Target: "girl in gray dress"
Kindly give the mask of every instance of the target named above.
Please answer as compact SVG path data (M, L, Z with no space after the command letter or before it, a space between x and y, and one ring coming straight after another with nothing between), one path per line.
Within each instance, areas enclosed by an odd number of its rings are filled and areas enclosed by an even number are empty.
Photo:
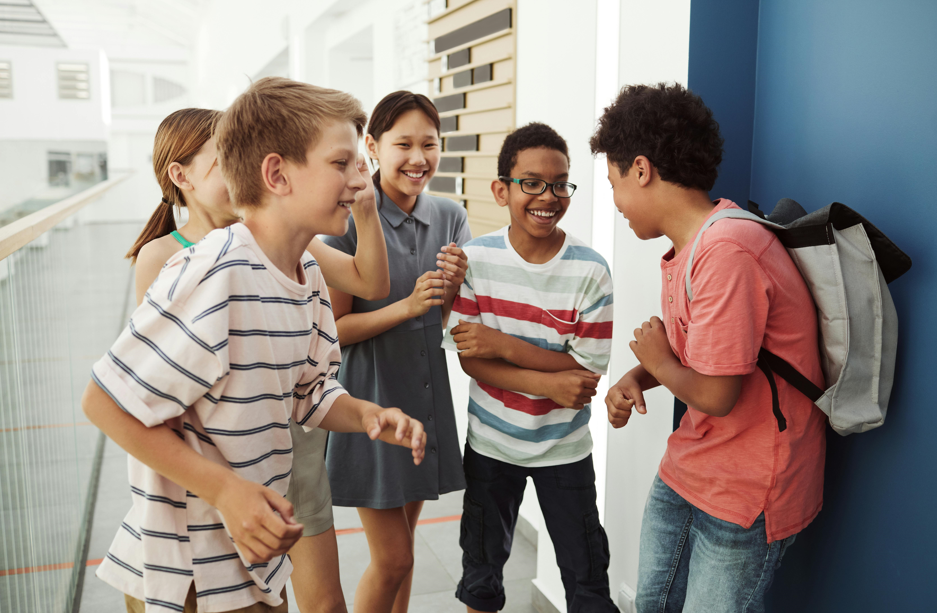
M338 379L351 395L387 406L397 406L423 422L427 436L426 455L421 465L414 467L411 456L390 445L353 434L330 434L327 448L327 465L334 505L357 507L369 543L371 562L355 591L355 611L404 613L408 607L412 577L414 532L423 502L465 487L460 451L444 353L441 346L443 326L468 266L461 245L471 239L465 208L450 200L422 193L440 163L439 116L431 101L422 95L401 91L386 96L373 111L365 138L369 156L380 164L374 178L378 206L387 247L392 292L385 300L368 301L329 287L343 358ZM358 239L354 217L345 236L324 238L328 244L347 253L355 253Z

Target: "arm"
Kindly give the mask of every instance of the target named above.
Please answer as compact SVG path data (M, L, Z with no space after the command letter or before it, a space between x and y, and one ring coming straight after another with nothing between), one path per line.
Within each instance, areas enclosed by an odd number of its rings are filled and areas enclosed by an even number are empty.
M109 395L93 381L88 384L82 399L82 407L88 419L131 455L161 475L196 495L220 511L232 536L250 563L263 562L287 552L302 535L302 525L293 521L293 509L291 504L275 491L240 477L231 469L212 462L189 447L165 423L149 428L136 418L120 409Z
M459 318L458 325L452 328L451 334L461 357L468 358L500 359L515 365L521 368L551 373L569 370L587 370L568 353L544 349L480 323L469 323Z
M465 373L478 381L505 390L546 397L566 408L582 409L595 394L600 375L583 370L568 370L560 372L542 372L535 370L522 368L508 363L501 359L489 359L465 357L459 353L460 362Z
M321 428L336 432L364 432L373 440L380 438L382 441L411 448L415 464L419 465L424 456L426 437L421 421L406 416L400 409L394 408L385 409L373 403L354 398L346 393L337 398L319 424Z
M441 248L441 252L437 254L437 266L444 272L445 286L445 292L442 307L442 326L445 331L454 301L460 290L462 284L465 279L468 268L468 259L464 251L453 242Z
M366 188L358 193L352 207L358 239L355 254L351 256L327 245L316 237L306 249L316 258L328 286L368 300L379 300L387 297L390 291L390 281L386 245L378 211L375 204L374 188L362 155L358 159L358 170L365 174Z
M635 340L630 343L630 347L649 376L669 389L674 395L693 409L715 417L724 417L730 413L738 399L741 389L742 375L716 376L705 375L683 365L673 352L663 322L657 317L652 317L650 321L644 323L641 328L635 330Z
M352 313L352 296L331 287L329 289L340 345L345 346L372 338L407 320L425 314L432 306L443 305L444 280L442 271L430 271L422 275L416 282L413 293L405 299L396 302L376 311L364 313Z
M135 276L135 293L137 306L141 304L147 291L158 276L163 266L170 257L183 248L173 239L172 245L168 249L162 245L159 238L148 243L142 247L136 261L134 272Z

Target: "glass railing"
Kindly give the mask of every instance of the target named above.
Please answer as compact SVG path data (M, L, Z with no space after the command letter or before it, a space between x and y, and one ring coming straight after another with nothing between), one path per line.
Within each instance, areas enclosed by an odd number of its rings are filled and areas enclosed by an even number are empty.
M123 256L142 227L140 223L82 224L83 213L94 211L96 197L121 180L113 178L0 229L0 611L8 613L69 613L76 610L86 561L89 528L104 437L83 416L79 402L93 363L108 349L127 319L133 305L131 268Z

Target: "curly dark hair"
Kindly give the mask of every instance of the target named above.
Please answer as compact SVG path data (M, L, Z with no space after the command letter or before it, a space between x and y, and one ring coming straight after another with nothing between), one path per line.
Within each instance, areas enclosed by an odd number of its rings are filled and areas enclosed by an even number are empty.
M605 109L595 133L590 140L592 154L605 153L624 175L638 156L643 154L655 165L662 180L678 184L687 188L698 189L708 192L713 188L722 159L724 142L713 114L698 95L678 84L660 83L656 85L631 85L624 87L613 104Z
M502 145L498 160L498 177L509 176L517 162L517 155L523 150L542 147L559 151L569 160L569 156L567 143L554 129L547 125L539 122L531 122L508 135Z

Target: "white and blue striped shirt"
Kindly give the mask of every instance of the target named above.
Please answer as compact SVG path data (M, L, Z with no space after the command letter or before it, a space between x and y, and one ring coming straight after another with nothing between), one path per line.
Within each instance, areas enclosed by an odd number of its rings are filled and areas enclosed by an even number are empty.
M314 259L306 252L301 261L303 283L297 283L278 270L259 249L246 225L236 225L212 232L197 244L174 255L167 263L109 352L93 366L92 378L123 409L150 427L165 423L202 456L236 471L240 476L286 494L292 469L291 419L311 430L320 422L336 398L345 392L336 380L341 355L325 282ZM129 469L133 506L121 526L97 575L114 587L146 603L147 611L181 611L190 585L194 581L200 611L228 611L261 602L276 606L292 567L285 554L263 564L247 565L231 539L219 511L131 457Z

